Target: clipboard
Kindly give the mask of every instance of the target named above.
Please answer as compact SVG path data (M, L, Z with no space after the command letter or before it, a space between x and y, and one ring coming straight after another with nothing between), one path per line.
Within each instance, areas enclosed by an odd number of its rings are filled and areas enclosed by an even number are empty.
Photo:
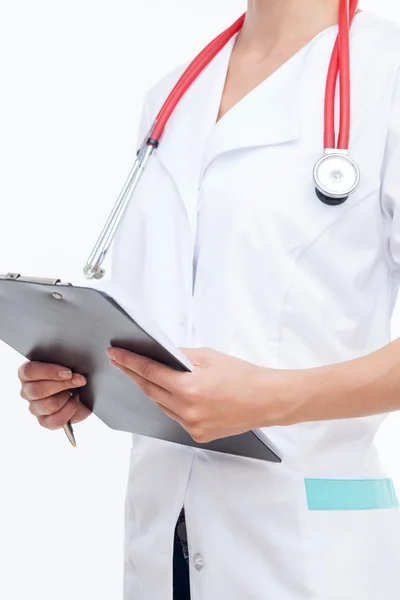
M178 423L167 416L126 375L110 366L105 351L109 346L117 346L148 357L179 371L191 371L193 368L186 356L166 340L158 337L143 326L106 292L94 288L77 286L54 279L30 278L12 273L0 276L0 339L29 360L60 364L87 377L88 384L79 390L80 400L102 421L112 429L143 435L186 446L278 463L282 461L279 454L262 430L256 430L204 444L197 443Z

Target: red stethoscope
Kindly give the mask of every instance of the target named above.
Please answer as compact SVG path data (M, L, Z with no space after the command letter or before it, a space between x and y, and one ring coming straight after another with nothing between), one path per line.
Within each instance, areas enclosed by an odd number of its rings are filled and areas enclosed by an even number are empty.
M324 203L331 206L339 205L346 201L350 194L354 192L360 181L360 171L357 165L348 155L350 135L350 109L351 105L350 84L350 28L358 7L358 0L340 0L339 11L338 35L333 50L328 72L326 86L324 120L324 154L314 167L313 174L317 197ZM181 77L168 97L157 116L154 125L142 144L134 165L100 236L83 270L87 278L100 278L105 274L102 265L123 215L152 154L158 148L165 128L175 108L192 84L221 50L242 28L246 15L243 15L230 27L211 42L192 62ZM338 77L340 77L340 128L337 145L335 131L335 97Z

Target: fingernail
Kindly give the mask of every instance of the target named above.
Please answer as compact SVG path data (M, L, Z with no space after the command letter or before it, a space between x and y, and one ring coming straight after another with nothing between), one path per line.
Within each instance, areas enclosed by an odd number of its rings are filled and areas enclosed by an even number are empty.
M86 378L80 375L75 375L72 377L72 381L73 385L77 385L77 386L86 384Z
M114 358L114 352L112 348L110 348L105 351L108 357L110 358Z
M59 371L59 377L63 379L69 379L72 377L72 373L71 370L67 369L64 369Z
M112 366L118 369L120 368L120 366L116 361L112 360L111 361L110 359L109 364Z

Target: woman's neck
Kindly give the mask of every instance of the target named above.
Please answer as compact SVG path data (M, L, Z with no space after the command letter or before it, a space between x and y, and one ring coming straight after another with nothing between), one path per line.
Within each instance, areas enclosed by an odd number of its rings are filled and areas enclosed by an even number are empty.
M336 24L338 20L338 14L339 0L248 0L248 9L245 24L236 43L242 51L251 53L255 56L259 55L260 59L278 46L290 39L292 43L306 43L321 31Z

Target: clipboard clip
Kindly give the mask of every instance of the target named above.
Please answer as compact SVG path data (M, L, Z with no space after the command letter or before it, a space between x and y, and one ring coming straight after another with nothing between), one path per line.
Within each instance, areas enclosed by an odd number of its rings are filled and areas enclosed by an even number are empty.
M27 283L37 283L49 285L67 285L71 286L71 283L62 283L61 279L48 278L34 277L30 277L22 276L21 274L10 272L4 275L0 274L0 280L16 280Z

